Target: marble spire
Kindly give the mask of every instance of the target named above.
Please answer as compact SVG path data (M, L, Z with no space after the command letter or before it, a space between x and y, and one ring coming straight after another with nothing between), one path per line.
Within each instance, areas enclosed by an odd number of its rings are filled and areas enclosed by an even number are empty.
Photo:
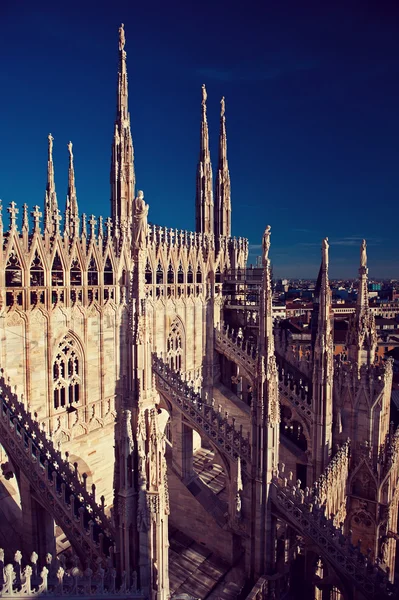
M119 27L119 60L116 116L112 149L112 155L110 181L111 185L111 212L114 223L118 217L120 225L130 226L132 221L132 204L135 193L134 151L130 123L130 115L128 109L128 78L127 74L124 24Z
M214 234L214 208L212 184L212 170L209 146L209 134L207 118L207 110L206 106L207 94L205 85L202 86L201 119L200 142L200 151L199 160L197 168L196 189L196 231L201 233Z
M366 240L363 240L360 249L359 283L357 301L355 313L350 322L347 344L348 348L348 359L352 362L357 363L358 367L365 364L370 365L374 363L377 350L377 338L375 322L375 318L369 306L368 293L368 278L367 255L367 249Z
M68 186L68 189L66 207L66 225L71 235L79 235L79 215L77 198L74 167L73 145L71 141L67 144L69 155Z
M226 129L225 106L224 96L221 100L219 147L218 168L216 177L215 192L215 236L231 236L231 197L230 176L227 157L227 140Z

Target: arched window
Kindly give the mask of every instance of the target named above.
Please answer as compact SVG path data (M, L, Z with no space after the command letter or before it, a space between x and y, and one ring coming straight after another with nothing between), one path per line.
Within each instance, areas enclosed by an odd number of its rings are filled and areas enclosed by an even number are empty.
M202 283L202 272L200 266L200 265L198 265L196 277L196 283Z
M183 329L180 319L176 318L172 323L168 337L167 342L167 360L171 369L182 372L183 368L184 334Z
M66 335L58 345L55 358L53 364L53 401L55 409L63 409L78 404L81 398L81 360L77 345L74 339Z
M53 262L51 274L51 284L53 287L58 286L64 286L64 272L63 268L58 252L56 252Z
M169 265L167 275L167 283L170 284L174 284L174 271L171 263L169 263Z
M34 258L31 264L30 273L30 286L44 286L44 270L41 258L36 249Z
M88 271L88 285L93 286L97 286L98 284L98 271L96 262L93 256L92 256L89 264Z
M184 282L184 273L183 268L181 262L180 263L178 269L177 280L178 284L183 284Z
M109 257L107 257L104 268L104 285L114 285L114 276L113 271L112 264Z
M156 283L159 284L163 284L164 275L162 266L160 262L158 264L156 275Z
M70 282L72 286L81 286L82 284L82 276L80 264L77 258L73 258L71 265L70 274Z
M147 259L145 271L145 280L146 284L152 284L152 272L151 265L148 258Z
M215 283L220 283L221 281L221 271L220 266L218 266L215 273Z
M9 255L7 261L6 269L5 271L6 287L20 287L22 284L22 271L20 263L16 253L13 249Z
M188 267L187 278L187 282L188 284L192 284L193 282L193 270L191 265L190 263Z

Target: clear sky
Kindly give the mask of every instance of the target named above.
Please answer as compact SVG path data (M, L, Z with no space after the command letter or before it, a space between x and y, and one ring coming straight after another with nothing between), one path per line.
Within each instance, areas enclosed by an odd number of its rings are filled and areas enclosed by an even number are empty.
M115 108L119 23L125 22L129 80L129 98L138 189L144 190L152 222L185 229L194 229L195 174L199 148L201 84L207 85L212 161L216 168L221 95L226 97L228 153L232 186L233 234L249 237L252 261L258 253L265 225L272 224L272 258L275 276L317 277L322 237L330 237L331 277L356 277L361 237L368 239L370 276L399 278L399 4L391 0L311 2L295 0L146 0L92 1L2 0L0 7L0 196L5 206L13 199L19 204L43 204L46 176L47 134L53 133L56 183L59 204L64 211L68 162L67 141L73 141L79 209L87 213L109 215L109 167Z

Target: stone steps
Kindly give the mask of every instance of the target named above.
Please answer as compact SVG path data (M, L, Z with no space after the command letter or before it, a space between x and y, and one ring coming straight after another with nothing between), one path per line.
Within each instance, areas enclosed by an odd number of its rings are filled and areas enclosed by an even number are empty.
M209 599L212 592L224 578L229 570L229 565L224 561L209 551L206 547L199 544L178 530L170 528L169 571L170 589L171 595L185 593L201 600Z

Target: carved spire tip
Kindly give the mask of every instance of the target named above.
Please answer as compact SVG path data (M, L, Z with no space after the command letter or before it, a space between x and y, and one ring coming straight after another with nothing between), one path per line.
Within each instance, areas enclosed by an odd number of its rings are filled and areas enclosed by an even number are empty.
M121 25L119 28L119 51L123 51L125 46L125 41L126 43L125 36L124 25L122 22Z
M221 105L221 117L224 117L225 115L225 99L224 95L221 99L220 103Z

